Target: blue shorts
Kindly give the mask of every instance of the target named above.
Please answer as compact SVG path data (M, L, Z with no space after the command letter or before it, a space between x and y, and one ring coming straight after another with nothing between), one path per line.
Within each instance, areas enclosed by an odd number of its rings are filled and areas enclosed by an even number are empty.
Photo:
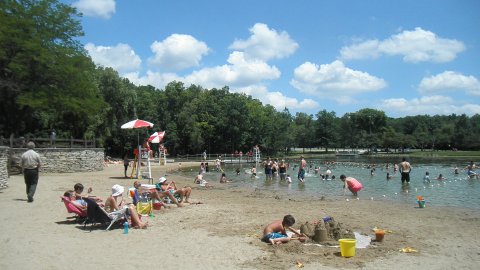
M269 240L272 239L282 238L286 238L289 236L285 235L284 235L280 233L270 233L266 235L262 238L263 243L264 242L269 243Z

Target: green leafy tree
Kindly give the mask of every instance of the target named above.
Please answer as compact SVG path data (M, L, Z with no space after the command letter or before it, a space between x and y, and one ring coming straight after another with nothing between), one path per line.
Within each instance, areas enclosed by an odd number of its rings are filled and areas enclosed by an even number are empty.
M95 117L104 103L94 82L95 67L91 60L83 49L77 38L83 34L79 21L76 19L79 15L73 8L54 0L35 1L31 0L6 0L0 2L0 97L2 104L0 111L0 125L4 134L13 133L19 134L29 132L36 132L43 129L55 128L68 136L82 137L95 121Z
M338 136L336 120L336 116L335 112L328 112L325 110L321 110L323 111L318 112L316 116L317 118L315 126L316 128L316 141L318 145L325 148L328 153L328 147L334 147L336 143L336 139Z

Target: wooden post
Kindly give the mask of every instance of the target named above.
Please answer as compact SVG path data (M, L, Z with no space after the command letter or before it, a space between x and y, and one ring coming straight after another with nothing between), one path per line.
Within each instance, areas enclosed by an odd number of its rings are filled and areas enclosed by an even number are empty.
M73 138L71 135L70 140L70 148L73 148Z
M11 133L10 138L10 148L13 148L13 143L14 135L15 134Z

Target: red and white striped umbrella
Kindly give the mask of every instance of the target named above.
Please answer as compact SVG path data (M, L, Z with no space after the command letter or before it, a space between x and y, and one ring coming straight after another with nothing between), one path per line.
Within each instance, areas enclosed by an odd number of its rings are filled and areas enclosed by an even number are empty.
M148 140L149 142L154 143L160 143L162 140L165 134L165 131L161 132L156 132L151 135Z
M122 129L131 129L147 127L153 127L154 125L153 123L143 120L137 119L126 123L121 126Z

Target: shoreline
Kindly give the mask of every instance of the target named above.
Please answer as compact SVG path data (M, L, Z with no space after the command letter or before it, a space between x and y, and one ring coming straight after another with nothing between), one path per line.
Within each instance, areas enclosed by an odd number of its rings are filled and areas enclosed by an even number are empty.
M104 198L110 194L111 186L117 183L129 188L135 179L124 179L122 165L111 165L100 172L59 174L41 174L34 203L28 204L25 200L23 179L21 175L9 177L10 187L0 192L1 211L0 240L3 244L0 253L0 268L5 269L62 269L73 262L78 267L110 268L117 267L137 268L139 259L145 267L158 267L158 258L168 258L168 268L173 269L296 269L296 261L303 263L306 269L387 269L404 269L408 267L423 267L429 269L476 269L480 254L478 247L479 238L477 229L480 224L480 211L432 206L422 209L415 208L413 204L403 205L386 201L320 199L290 197L263 190L249 190L230 187L226 184L213 183L214 189L201 188L192 184L193 179L177 175L178 164L168 164L164 167L153 167L152 172L156 178L166 173L180 186L189 185L193 188L192 201L203 203L154 211L155 217L145 217L151 226L144 230L130 230L129 235L123 235L121 229L114 229L108 232L95 228L91 232L83 230L83 225L72 223L59 196L77 182L94 188L93 194ZM373 243L365 249L356 249L356 257L344 258L339 255L339 248L321 247L293 242L278 246L272 246L259 241L264 226L274 220L282 218L286 214L292 214L297 221L294 227L299 229L301 224L329 216L362 234L373 235L372 228L376 227L391 230L382 243ZM417 248L418 253L403 253L398 250L405 247ZM188 163L182 162L182 167L186 167Z

